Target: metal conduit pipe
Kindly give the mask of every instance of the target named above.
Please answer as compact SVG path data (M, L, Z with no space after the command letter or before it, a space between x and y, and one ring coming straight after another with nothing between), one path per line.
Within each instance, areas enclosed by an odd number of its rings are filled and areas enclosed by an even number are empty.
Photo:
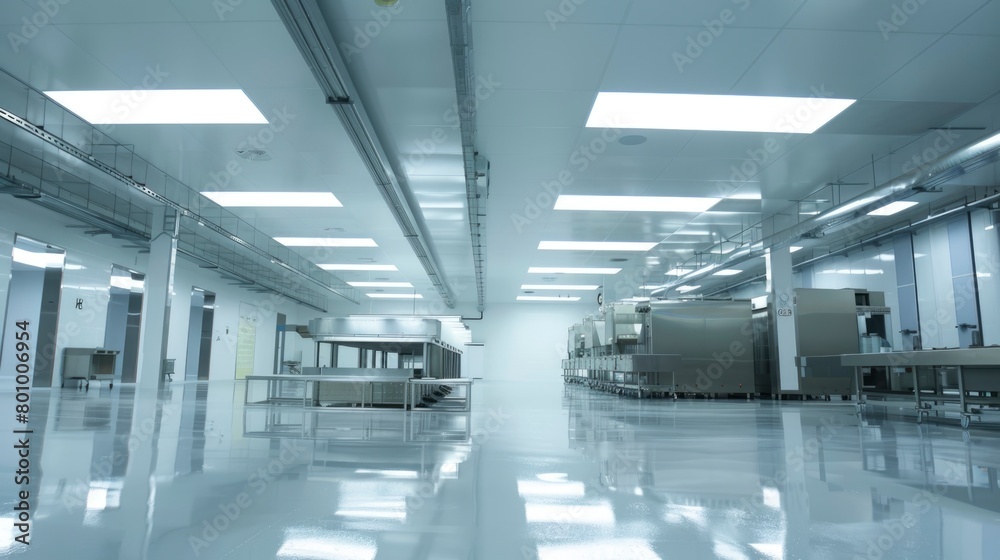
M948 153L922 167L893 179L870 192L765 238L764 243L770 247L781 247L791 244L807 235L816 235L828 229L842 225L866 215L871 210L908 197L916 192L942 184L975 169L997 161L1000 156L1000 132ZM719 268L733 267L755 256L750 250L736 252L710 269L698 271L673 281L652 291L651 294L661 293L672 288L704 277Z
M364 107L359 103L359 97L316 0L271 0L278 14L324 93L330 106L334 109L393 215L416 256L447 307L455 308L455 299L433 247L417 205L412 195L393 171L385 152Z
M866 245L879 242L884 239L911 232L919 227L926 226L959 213L981 207L989 206L1000 201L1000 194L996 194L939 213L887 232L857 242L817 257L811 258L794 265L793 269L801 268L856 249L862 248ZM766 275L757 275L755 276L706 294L707 297L727 291L746 284L766 278Z
M474 83L475 77L473 69L471 28L469 20L469 0L445 0L456 85L462 143L467 199L467 206L477 290L477 310L483 312L485 300L485 259L483 243L485 232L481 222L485 215L485 209L481 202L479 182L480 177L477 163L478 153L475 147L477 102Z
M158 193L112 166L88 154L62 138L50 133L19 115L0 107L0 121L5 121L103 173L124 185L127 189L141 194L155 202L174 210L179 214L199 222L208 229L241 247L269 261L275 265L302 279L313 283L336 295L355 303L360 303L339 289L328 285L297 268L286 263L263 248L238 236L180 203ZM29 198L72 217L60 208L58 198L43 195L32 191L31 195L22 195L23 198ZM77 219L81 213L90 214L86 209L76 208ZM26 83L8 74L12 78L16 79L30 90L37 91ZM8 186L17 185L9 180L5 181ZM294 299L293 294L281 292Z

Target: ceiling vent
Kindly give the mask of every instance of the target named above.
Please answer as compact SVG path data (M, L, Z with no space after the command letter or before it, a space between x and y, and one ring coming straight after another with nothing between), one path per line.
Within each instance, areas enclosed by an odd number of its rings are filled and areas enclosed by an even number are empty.
M237 149L236 154L242 158L251 161L268 161L272 159L271 154L264 149L248 148L246 149Z

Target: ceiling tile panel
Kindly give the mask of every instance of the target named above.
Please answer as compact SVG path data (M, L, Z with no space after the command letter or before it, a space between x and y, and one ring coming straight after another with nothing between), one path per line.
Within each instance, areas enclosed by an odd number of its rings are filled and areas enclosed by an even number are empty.
M522 89L583 90L593 92L599 83L619 29L614 25L578 25L561 28L555 33L546 23L502 23L480 22L473 25L477 53L475 63L476 73L489 78L497 88Z
M660 0L633 0L627 23L632 24L666 26L705 26L705 22L712 24L716 20L725 19L732 23L726 23L725 27L781 28L806 0L788 0L780 2L757 2L753 0L706 0L688 3L672 2L664 2ZM727 9L731 14L723 14Z
M898 33L946 33L971 15L984 4L984 0L950 0L946 2L929 2L925 0L906 2L872 2L868 0L841 0L834 2L823 0L809 0L789 23L790 28L822 30L876 31L893 40Z
M703 28L683 27L627 26L620 37L600 86L601 91L728 94L747 68L767 46L778 31L768 29L728 29L716 38L704 41L705 47L697 45L699 33L707 33Z
M844 32L788 29L781 32L736 85L731 93L746 95L778 95L811 97L862 98L935 41L939 36L924 34L901 34L886 42L879 32Z

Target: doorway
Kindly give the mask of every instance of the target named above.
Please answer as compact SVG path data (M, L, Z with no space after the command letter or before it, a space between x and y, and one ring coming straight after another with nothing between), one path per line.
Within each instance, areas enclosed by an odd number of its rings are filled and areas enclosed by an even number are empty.
M32 374L32 387L53 387L53 381L62 275L65 256L65 250L17 234L12 251L12 261L2 347L0 351L0 371L4 372L3 376L14 377L19 365L26 363L21 358L26 358L33 363ZM15 352L2 350L24 348ZM18 347L18 340L26 344Z
M119 358L116 362L115 380L125 383L132 383L136 382L139 351L139 344L142 316L142 308L144 293L144 274L119 266L114 264L110 280L109 299L106 323L104 348L119 351Z
M191 294L191 302L185 375L185 380L208 380L209 376L216 293L194 287Z

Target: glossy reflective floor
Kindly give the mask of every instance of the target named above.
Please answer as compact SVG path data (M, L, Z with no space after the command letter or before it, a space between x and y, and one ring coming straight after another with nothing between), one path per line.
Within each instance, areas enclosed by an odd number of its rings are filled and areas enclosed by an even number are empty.
M32 391L29 484L20 488L9 475L0 484L0 556L73 560L214 558L241 559L728 559L997 559L1000 549L1000 430L973 429L967 439L956 426L917 426L911 419L871 417L861 426L851 405L730 401L638 401L610 396L553 380L529 383L488 381L477 384L472 414L341 411L302 412L292 409L242 408L243 388L238 382L173 383L163 395L138 395L126 387ZM30 491L31 546L14 542L17 490ZM0 453L4 473L15 471L17 456L12 436ZM14 395L2 394L13 410Z

